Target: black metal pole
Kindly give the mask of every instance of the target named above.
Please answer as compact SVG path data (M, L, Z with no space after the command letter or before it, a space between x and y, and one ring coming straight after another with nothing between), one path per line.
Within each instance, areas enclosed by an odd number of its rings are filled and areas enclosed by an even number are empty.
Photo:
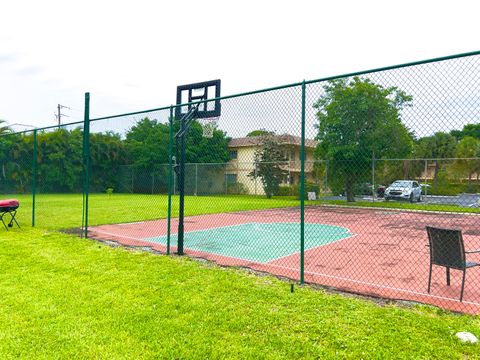
M186 132L186 120L182 118L181 125L180 148L179 171L179 194L180 198L179 203L179 217L178 232L177 255L184 255L184 196L185 174L186 148L185 146Z

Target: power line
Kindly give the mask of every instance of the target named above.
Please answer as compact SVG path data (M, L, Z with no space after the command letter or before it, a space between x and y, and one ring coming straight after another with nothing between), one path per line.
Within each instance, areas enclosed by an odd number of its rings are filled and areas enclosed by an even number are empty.
M70 107L59 104L57 106L57 113L54 113L55 116L59 126L61 125L61 118L62 116L67 117L71 117L65 114L62 114L61 110L64 109L69 109L70 111Z

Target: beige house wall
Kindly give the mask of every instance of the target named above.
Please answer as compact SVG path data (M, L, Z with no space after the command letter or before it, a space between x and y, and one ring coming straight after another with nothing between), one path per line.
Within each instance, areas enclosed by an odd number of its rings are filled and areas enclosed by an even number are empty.
M243 147L232 147L228 149L231 151L237 151L237 158L229 161L229 165L227 170L227 174L235 174L237 177L237 182L242 183L249 194L260 195L264 195L265 194L260 177L255 179L247 176L256 170L254 161L255 157L255 152L258 148L258 146L245 146ZM289 173L288 178L288 182L284 182L283 185L287 185L298 184L300 177L300 170L301 166L300 157L300 146L290 145L286 145L284 146L288 161L285 161L283 168ZM305 175L307 181L313 181L313 156L314 148L306 148L306 154Z

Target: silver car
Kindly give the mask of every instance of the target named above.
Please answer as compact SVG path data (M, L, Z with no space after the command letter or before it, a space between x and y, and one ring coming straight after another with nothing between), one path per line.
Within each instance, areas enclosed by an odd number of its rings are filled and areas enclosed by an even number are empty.
M394 182L389 186L385 190L384 197L386 201L393 199L399 199L408 200L412 203L416 201L421 202L421 194L422 190L418 182L410 180L398 180Z

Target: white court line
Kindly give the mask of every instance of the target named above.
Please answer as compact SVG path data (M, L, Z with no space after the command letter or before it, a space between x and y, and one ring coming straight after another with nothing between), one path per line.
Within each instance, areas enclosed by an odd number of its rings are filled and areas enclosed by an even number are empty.
M152 243L152 241L148 241L141 239L143 238L138 238L129 236L121 235L104 231L100 230L94 230L94 232L119 238L124 238L132 240L148 242Z
M140 221L138 222L124 223L120 223L116 225L124 226L133 225L139 224L143 224L146 222L144 221Z
M480 303L473 302L469 301L461 301L454 298L449 298L415 291L397 288L385 285L376 284L363 281L346 278L338 276L319 273L309 271L305 271L305 274L315 275L330 278L341 280L349 281L354 283L387 289L416 295L420 295L445 300L474 305L480 305ZM297 268L293 268L285 266L273 264L268 264L268 263L264 265L282 268L287 270L291 270L297 272L301 272Z
M457 299L444 297L415 291L397 288L385 285L376 284L359 280L356 280L338 276L320 273L309 271L305 271L305 274L320 276L340 280L348 281L353 283L392 290L415 295L418 295L445 300L474 305L480 305L480 303L473 302L469 301L465 301L461 302ZM262 265L275 267L284 269L296 272L300 272L299 268L293 268L285 266L275 264L263 263L256 263ZM152 241L148 241L138 238L127 236L120 236L127 239L148 242L153 243ZM95 230L102 234L118 237L120 235L102 231ZM245 259L237 258L233 258L238 260L249 261L251 264L251 261ZM204 253L212 255L212 253L206 252ZM275 259L271 261L278 260ZM343 239L338 241L345 240Z
M321 247L333 244L336 244L342 241L356 237L359 235L352 232L348 229L349 228L343 227L346 228L351 235L344 238L327 243L319 245L306 249L305 248L305 253ZM302 253L299 251L281 257L270 260L268 261L275 261L290 257L291 256L295 255L299 255ZM325 224L323 225L327 225L329 224ZM267 264L269 263L264 263Z

